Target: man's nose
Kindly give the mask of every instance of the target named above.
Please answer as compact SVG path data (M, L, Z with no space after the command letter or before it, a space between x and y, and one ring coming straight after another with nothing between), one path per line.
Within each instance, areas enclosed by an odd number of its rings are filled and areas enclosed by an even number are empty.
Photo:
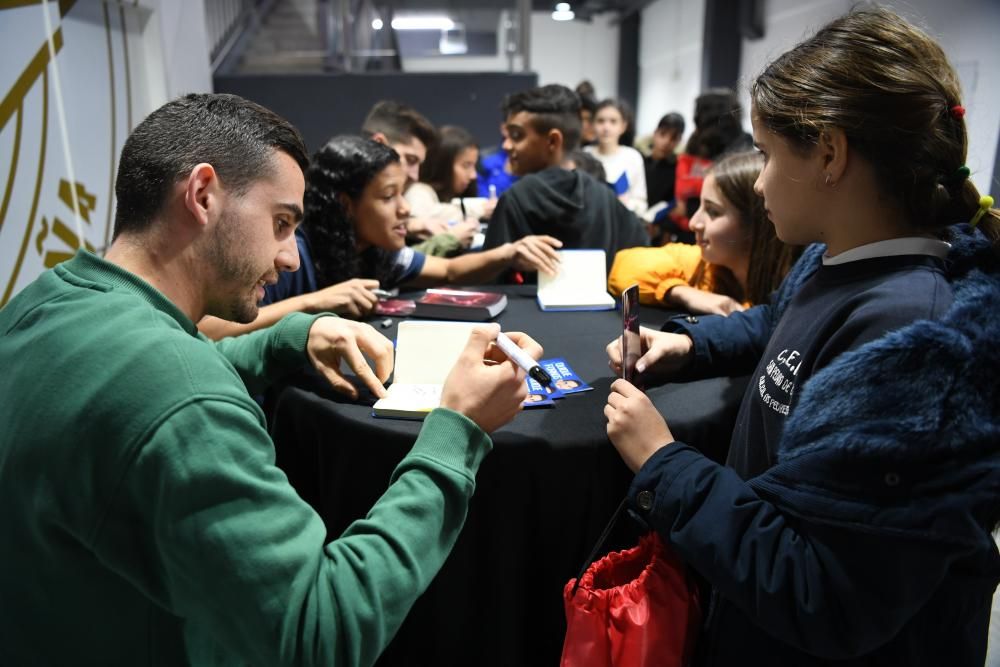
M283 271L292 272L297 271L300 265L300 260L295 233L288 236L288 238L284 240L279 248L279 251L275 261L275 265L278 271Z

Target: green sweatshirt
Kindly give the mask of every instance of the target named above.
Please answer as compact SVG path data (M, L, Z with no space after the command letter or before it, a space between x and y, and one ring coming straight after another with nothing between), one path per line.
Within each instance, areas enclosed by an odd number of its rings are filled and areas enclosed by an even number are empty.
M394 472L389 488L364 520L355 521L339 539L325 544L325 526L274 465L274 450L260 409L250 396L273 378L305 362L305 342L315 316L293 314L268 330L213 344L165 297L138 277L83 251L30 284L0 312L0 646L0 664L144 664L371 665L443 563L464 522L477 468L492 446L488 436L463 415L439 408L428 417L416 443Z

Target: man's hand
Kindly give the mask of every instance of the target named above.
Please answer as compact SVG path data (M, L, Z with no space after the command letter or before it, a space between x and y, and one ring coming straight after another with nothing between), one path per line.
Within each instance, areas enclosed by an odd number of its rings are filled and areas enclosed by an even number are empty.
M617 379L611 386L611 390L604 413L608 420L607 429L608 436L628 467L634 472L638 471L650 456L662 447L675 441L664 419L646 395L630 383L622 379Z
M308 312L333 312L354 318L360 318L372 312L378 301L378 297L371 291L379 287L379 281L368 279L351 279L346 281L332 285L309 295L310 299Z
M442 393L441 406L462 413L488 433L492 432L510 421L521 409L521 405L527 395L525 372L512 362L494 343L500 330L498 325L492 324L475 327L465 348L446 379ZM507 336L534 359L541 359L542 347L525 334L507 331Z
M369 325L335 317L320 317L311 326L306 347L311 364L327 379L335 391L354 398L358 398L358 392L341 371L341 362L345 361L356 376L379 398L387 395L383 383L387 380L393 369L393 345L388 339ZM365 354L373 360L375 369L374 373L365 358Z
M727 316L732 313L746 310L742 304L727 296L687 286L678 286L671 289L667 295L668 300L681 306L689 312L693 313L716 314Z
M647 372L658 375L669 375L682 369L690 362L693 351L693 341L687 335L662 332L640 326L640 335L642 355L636 362L636 371L641 374ZM622 372L622 342L620 336L605 346L610 368L620 377Z
M523 237L511 244L511 262L514 269L520 271L540 271L553 276L558 272L559 260L557 249L562 247L562 242L558 239L545 235L533 235Z

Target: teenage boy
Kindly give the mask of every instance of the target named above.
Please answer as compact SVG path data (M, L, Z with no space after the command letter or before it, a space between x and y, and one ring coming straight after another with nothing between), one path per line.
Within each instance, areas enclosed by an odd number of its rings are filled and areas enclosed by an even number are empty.
M561 168L565 154L576 147L580 138L580 102L577 94L562 85L548 85L513 94L504 101L507 137L504 143L513 173L521 178L500 198L489 225L485 242L485 248L496 247L531 234L546 234L561 239L564 249L581 248L600 248L606 250L608 270L617 250L648 244L648 236L643 224L619 202L613 191L584 172Z
M425 117L413 108L391 100L382 100L374 105L362 124L362 135L389 146L399 154L409 183L418 181L420 166L425 161L428 150L437 142L437 132L433 124Z
M344 361L378 397L392 368L392 344L368 325L325 315L292 314L267 329L213 344L198 334L194 323L207 313L245 323L255 319L264 284L299 265L294 233L302 214L306 152L299 135L287 122L257 105L232 95L189 95L156 110L138 125L123 147L116 184L117 208L113 243L105 259L81 250L74 258L44 273L0 311L0 503L5 511L0 530L0 665L301 664L371 665L451 550L464 521L477 469L492 445L486 433L511 420L527 393L523 372L492 350L498 327L477 327L444 388L441 408L429 414L409 455L397 467L388 488L366 517L329 543L322 519L296 494L278 467L262 412L250 396L272 379L309 362L342 393L358 394L339 369ZM542 350L526 337L518 337L520 345L537 359Z

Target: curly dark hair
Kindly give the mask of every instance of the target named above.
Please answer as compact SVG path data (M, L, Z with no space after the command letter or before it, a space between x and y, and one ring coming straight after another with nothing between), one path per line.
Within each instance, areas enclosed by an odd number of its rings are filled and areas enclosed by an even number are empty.
M373 140L351 135L341 135L330 139L315 155L305 174L304 212L303 231L310 243L318 287L322 288L354 278L374 278L387 285L392 273L393 253L373 246L359 254L356 249L356 238L354 223L340 200L342 196L356 202L368 184L388 165L401 162L396 150Z

